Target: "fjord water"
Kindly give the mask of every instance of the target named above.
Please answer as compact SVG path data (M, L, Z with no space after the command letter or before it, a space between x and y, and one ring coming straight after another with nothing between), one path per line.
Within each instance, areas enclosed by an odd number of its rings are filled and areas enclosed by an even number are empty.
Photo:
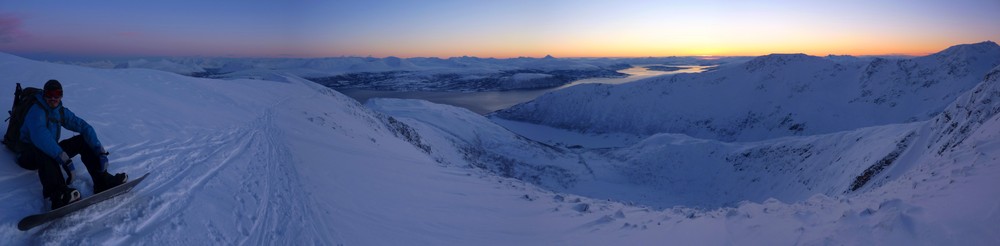
M545 93L570 87L575 85L593 83L616 84L626 83L646 78L663 75L683 73L701 73L712 66L684 65L670 65L683 69L672 71L659 71L647 69L650 65L638 65L630 68L617 71L629 75L621 78L591 78L578 80L559 87L542 89L475 92L446 92L424 91L378 91L359 89L338 89L338 91L363 103L371 98L386 98L421 99L436 103L445 104L466 108L479 114L485 114L521 103L532 100Z

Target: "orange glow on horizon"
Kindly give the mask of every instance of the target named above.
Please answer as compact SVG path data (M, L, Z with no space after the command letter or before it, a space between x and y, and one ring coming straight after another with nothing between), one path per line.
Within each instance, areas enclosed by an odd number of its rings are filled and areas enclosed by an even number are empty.
M815 56L838 55L864 56L869 55L897 55L922 56L935 53L954 45L958 45L963 43L950 44L896 45L892 44L852 45L818 45L812 46L788 44L727 46L661 46L647 47L631 45L613 46L602 46L598 47L566 45L559 47L529 47L525 48L511 47L487 47L479 49L468 47L459 51L443 49L423 50L408 50L380 49L380 53L364 54L352 54L356 56L364 56L385 57L392 56L404 58L423 57L438 57L442 58L468 56L492 58L542 57L549 55L559 58L570 57L652 57L685 56L717 57L724 56L758 56L779 53L802 53ZM968 43L982 42L977 41Z
M445 57L468 56L501 58L554 56L563 57L759 56L775 53L802 53L812 55L924 55L934 53L955 45L1000 40L998 29L1000 0L924 1L915 2L903 0L871 1L551 1L312 1L290 4L279 1L255 1L239 4L246 11L221 11L211 8L190 8L182 1L166 1L164 5L187 8L191 18L177 18L166 8L151 8L125 4L94 5L88 2L74 1L52 6L45 4L7 4L0 12L0 52L100 55L265 57L335 57L348 56ZM87 7L90 11L76 11Z

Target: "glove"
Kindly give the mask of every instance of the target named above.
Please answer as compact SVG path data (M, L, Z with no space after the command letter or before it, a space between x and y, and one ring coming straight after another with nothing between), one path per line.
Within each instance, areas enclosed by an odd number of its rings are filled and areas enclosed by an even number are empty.
M106 171L108 167L109 163L108 155L111 154L102 147L97 147L96 149L95 147L95 152L98 157L100 161L101 166L101 170L102 170Z
M60 163L67 175L66 184L71 184L75 177L75 166L72 161L70 157L64 152L60 154L60 159L61 163Z

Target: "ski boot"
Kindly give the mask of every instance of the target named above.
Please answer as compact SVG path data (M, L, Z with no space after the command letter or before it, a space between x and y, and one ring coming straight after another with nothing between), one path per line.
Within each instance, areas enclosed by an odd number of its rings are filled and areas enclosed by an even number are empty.
M113 175L106 172L100 176L102 176L101 181L95 181L94 194L97 194L127 182L128 178L127 173L120 173Z
M50 197L51 205L51 209L54 210L65 206L77 201L81 200L81 195L79 191L73 188L67 187L66 190L61 193L54 196Z

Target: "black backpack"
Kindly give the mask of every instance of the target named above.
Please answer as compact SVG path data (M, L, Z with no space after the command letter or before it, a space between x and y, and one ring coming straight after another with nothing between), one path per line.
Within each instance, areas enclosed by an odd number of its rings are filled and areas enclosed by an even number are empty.
M14 95L14 99L11 111L9 111L8 126L7 130L3 138L2 143L9 149L15 153L20 153L30 146L20 140L20 130L24 122L26 116L31 107L36 104L44 106L41 102L36 99L35 95L44 91L38 88L30 87L22 89L21 84L17 83ZM26 169L32 170L36 169L33 163L22 163L19 159L17 163ZM60 109L60 116L64 116L64 111Z

